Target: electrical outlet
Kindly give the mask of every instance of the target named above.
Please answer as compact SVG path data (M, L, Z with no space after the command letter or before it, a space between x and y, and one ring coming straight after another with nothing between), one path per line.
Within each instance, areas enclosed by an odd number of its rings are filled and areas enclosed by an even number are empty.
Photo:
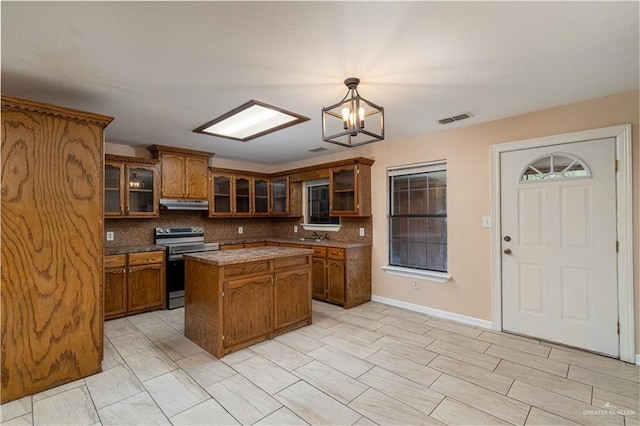
M109 241L114 241L114 232L112 231L107 231L106 234L106 240Z
M299 226L295 225L293 227L293 232L296 233L298 232L298 227Z
M413 280L412 283L412 287L413 289L417 289L419 288L418 281L419 280Z
M244 227L240 226L238 228L238 234L243 234L243 228Z
M482 222L483 228L491 228L491 217L489 216L483 216L482 218Z
M363 237L364 235L365 237L365 228L359 228L359 236Z

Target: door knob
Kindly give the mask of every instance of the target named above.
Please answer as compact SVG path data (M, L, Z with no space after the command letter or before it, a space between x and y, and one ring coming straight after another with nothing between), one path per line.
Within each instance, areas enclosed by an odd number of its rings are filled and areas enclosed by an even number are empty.
M512 253L511 249L508 248L503 251L503 253L508 255Z
M507 235L505 236L504 237L504 241L508 242L511 241L511 237Z

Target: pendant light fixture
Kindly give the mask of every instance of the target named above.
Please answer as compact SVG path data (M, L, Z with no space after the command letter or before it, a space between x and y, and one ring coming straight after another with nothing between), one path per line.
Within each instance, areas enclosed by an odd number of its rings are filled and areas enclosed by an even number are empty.
M347 94L340 102L322 109L323 141L347 147L354 147L378 141L384 140L384 109L361 97L356 88L361 81L357 78L348 78L344 82L348 89Z

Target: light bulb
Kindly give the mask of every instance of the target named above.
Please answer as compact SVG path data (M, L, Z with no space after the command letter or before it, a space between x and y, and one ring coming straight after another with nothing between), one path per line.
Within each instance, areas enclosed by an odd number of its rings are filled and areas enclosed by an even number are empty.
M342 110L343 123L343 127L345 130L348 129L350 123L349 122L349 118L350 112L349 108L345 107Z
M359 116L360 124L360 128L364 128L365 108L361 107L359 109Z

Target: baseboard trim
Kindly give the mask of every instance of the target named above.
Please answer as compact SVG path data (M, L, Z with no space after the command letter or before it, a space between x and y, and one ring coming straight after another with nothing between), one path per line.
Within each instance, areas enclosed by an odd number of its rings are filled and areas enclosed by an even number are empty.
M381 296L372 295L372 301L381 303L429 315L435 317L454 321L469 325L470 325L487 329L493 329L493 325L492 321L484 320L455 313L431 308Z

